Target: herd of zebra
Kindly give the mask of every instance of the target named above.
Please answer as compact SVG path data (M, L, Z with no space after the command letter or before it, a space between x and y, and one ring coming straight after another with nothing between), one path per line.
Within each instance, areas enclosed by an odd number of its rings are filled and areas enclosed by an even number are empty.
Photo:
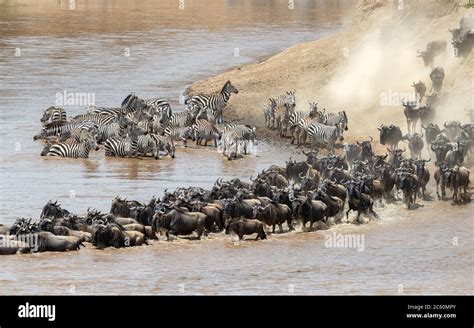
M305 143L308 138L312 147L318 147L325 146L329 149L330 153L334 153L334 145L338 138L342 142L344 139L343 133L348 129L348 118L345 111L341 111L336 113L323 111L318 111L318 101L309 103L309 114L302 111L295 111L296 104L295 99L295 91L289 91L274 98L269 98L268 102L264 104L263 110L264 114L265 122L268 128L276 129L279 131L280 137L284 137L286 133L290 134L292 144L300 144Z
M211 94L199 94L188 97L185 101L186 107L184 111L178 112L173 112L168 101L160 98L144 100L132 93L125 98L120 107L113 108L90 106L85 114L78 115L68 119L66 111L62 108L52 107L45 109L41 120L43 127L40 133L34 136L34 140L41 139L47 141L41 155L74 158L87 158L92 149L99 150L99 144L104 144L105 156L124 157L151 156L158 160L160 153L175 158L176 142L182 142L185 148L189 139L195 141L197 145L205 145L211 140L229 159L239 158L239 154L249 154L250 147L257 144L255 127L224 122L223 111L232 93L239 92L228 80L219 93Z

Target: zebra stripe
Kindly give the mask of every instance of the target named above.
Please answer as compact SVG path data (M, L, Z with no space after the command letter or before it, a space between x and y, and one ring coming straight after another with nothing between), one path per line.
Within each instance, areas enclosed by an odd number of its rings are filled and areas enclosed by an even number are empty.
M75 116L71 119L71 123L80 123L86 121L90 121L95 123L98 125L104 125L112 123L116 121L117 117L116 116L99 114L83 114Z
M192 126L196 143L196 145L200 145L203 140L205 141L204 146L207 146L207 142L210 140L214 140L215 147L219 146L217 142L221 135L218 130L213 123L203 119L197 119L193 126Z
M164 131L164 136L169 138L173 141L183 141L183 144L186 148L187 144L187 139L188 139L192 136L193 132L193 127L178 127L168 126Z
M337 113L325 113L323 114L323 118L321 123L326 124L324 125L334 126L337 124L341 124L344 130L348 130L348 119L346 114L345 111L341 111Z
M62 125L60 125L60 122L57 122L57 125L51 126L50 128L42 130L39 134L34 136L34 141L41 138L45 138L53 136L58 136L62 137L63 136L71 133L75 129L80 129L89 130L93 128L97 128L97 124L93 122L89 121L84 121L79 123L73 122Z
M330 153L334 153L334 145L338 137L341 141L343 140L342 131L341 125L337 124L336 126L330 126L319 123L312 123L308 129L308 136L312 145L322 144L328 147Z
M257 145L256 132L256 131L255 127L253 127L246 125L226 124L223 130L223 134L226 135L230 133L235 133L235 136L236 134L238 140L242 141L242 146L243 144L244 149L243 153L246 154L248 153L247 149L250 142L252 142L253 145Z
M216 123L223 123L223 117L222 110L226 107L227 103L230 98L231 93L237 94L238 90L232 85L230 81L227 81L219 93L211 94L210 95L204 94L200 94L192 96L185 101L185 104L190 105L191 108L196 108L202 110L210 109L213 115L212 116L216 118Z
M60 143L52 145L50 147L46 154L44 150L41 155L52 156L56 156L66 158L88 158L91 149L97 146L96 142L94 138L84 140L86 141L79 143Z
M145 135L142 135L138 136L138 140L137 153L142 156L147 156L148 153L151 153L154 158L158 160L158 140L149 134Z
M48 107L50 108L45 109L42 117L40 121L43 123L43 126L52 123L59 122L63 125L67 120L67 116L66 111L62 108L52 107Z

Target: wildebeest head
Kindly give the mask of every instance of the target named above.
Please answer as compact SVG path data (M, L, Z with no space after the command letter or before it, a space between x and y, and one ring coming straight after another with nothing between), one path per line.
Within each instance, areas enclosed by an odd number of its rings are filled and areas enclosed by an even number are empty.
M422 124L421 126L425 131L425 136L427 143L430 143L434 141L436 137L441 131L438 125L434 123L431 123L427 125Z
M383 145L390 145L394 146L398 144L398 143L402 138L402 133L400 128L392 124L388 125L384 125L382 124L378 129L380 132L380 143Z
M60 218L65 216L69 214L69 211L66 210L61 208L60 204L57 203L57 201L53 202L50 200L43 208L40 218L49 217L56 218Z
M360 160L365 161L369 160L373 155L372 146L371 148L371 143L373 140L373 139L370 135L370 140L360 141L362 142L357 141L357 144L360 145L360 157L359 155Z

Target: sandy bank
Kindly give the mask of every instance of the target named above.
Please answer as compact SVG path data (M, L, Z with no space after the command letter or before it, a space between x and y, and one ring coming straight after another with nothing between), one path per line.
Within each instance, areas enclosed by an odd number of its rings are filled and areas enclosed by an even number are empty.
M245 65L195 83L188 89L189 93L218 91L228 79L239 88L239 94L232 97L225 113L226 119L255 125L263 127L262 105L268 98L288 90L296 89L297 110L307 111L309 100L320 100L320 107L332 111L344 109L348 112L350 121L349 140L370 135L377 136L376 126L387 122L399 124L406 129L401 105L381 105L381 97L412 92L411 82L421 80L431 87L429 78L430 68L424 66L421 58L416 58L416 50L425 48L429 41L439 39L448 40L448 53L443 57L439 57L435 63L445 69L446 75L443 92L450 94L449 101L441 107L438 119L441 123L447 117L468 121L463 109L467 106L472 106L473 68L473 56L463 59L454 57L448 28L458 27L460 17L474 10L462 7L464 0L449 0L403 1L403 7L398 9L398 2L390 0L360 0L351 24L346 30L333 36L293 46L261 62Z

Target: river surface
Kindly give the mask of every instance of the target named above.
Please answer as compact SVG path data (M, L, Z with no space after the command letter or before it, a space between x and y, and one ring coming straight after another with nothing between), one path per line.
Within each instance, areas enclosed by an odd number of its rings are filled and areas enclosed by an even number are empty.
M152 195L161 195L164 189L192 185L210 188L218 176L247 178L270 164L283 164L290 156L297 157L296 151L261 141L254 154L242 160L228 161L212 147L178 147L176 159L106 159L102 150L83 160L41 158L42 143L31 139L41 129L39 120L43 109L55 104L58 93L85 93L92 95L97 106L117 106L129 92L133 91L142 98L163 97L171 99L173 109L180 109L179 97L193 81L272 54L294 44L336 33L350 20L355 1L294 1L294 9L288 9L288 1L104 1L97 3L77 0L73 9L68 1L4 1L0 3L0 144L1 158L0 223L12 223L18 215L38 218L42 207L49 199L57 200L68 210L82 214L90 206L107 211L115 194L146 202ZM383 220L365 225L340 225L330 230L307 233L270 234L268 240L260 242L246 241L237 244L232 237L214 233L200 241L181 239L169 243L160 241L151 246L126 249L95 250L90 245L78 252L59 254L48 253L1 257L0 294L398 294L470 294L474 291L473 268L472 206L456 207L441 202L420 202L425 206L411 212L393 204L377 210ZM364 238L363 249L327 247L325 235L334 233ZM77 103L65 107L69 115L80 114L88 104Z

